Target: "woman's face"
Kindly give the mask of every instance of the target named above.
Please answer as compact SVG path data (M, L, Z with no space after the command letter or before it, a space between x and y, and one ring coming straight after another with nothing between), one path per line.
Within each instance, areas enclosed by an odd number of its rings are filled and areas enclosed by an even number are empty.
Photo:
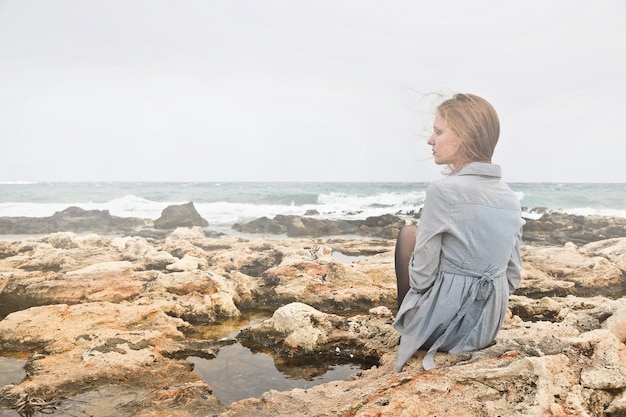
M432 150L435 161L436 164L441 165L447 164L452 166L458 159L456 155L460 144L460 139L448 126L447 121L437 113L433 125L433 133L427 143L432 146Z

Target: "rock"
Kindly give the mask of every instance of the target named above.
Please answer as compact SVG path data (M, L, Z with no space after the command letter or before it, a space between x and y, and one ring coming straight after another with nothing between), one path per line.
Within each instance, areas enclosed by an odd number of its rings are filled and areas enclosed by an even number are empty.
M233 230L235 230L244 233L251 233L274 234L285 234L287 230L286 226L283 225L274 220L272 220L264 216L255 220L253 220L247 223L237 223L232 226Z
M166 266L167 270L172 272L193 271L200 269L205 269L208 265L206 259L199 258L186 254L182 259L178 260L173 263Z
M154 221L154 227L158 229L174 229L178 227L186 227L190 228L194 226L199 226L206 227L210 224L206 220L202 218L195 208L193 202L189 202L181 205L172 205L165 208L162 212L160 217Z
M391 322L385 314L360 315L347 318L331 314L324 313L303 303L295 302L277 309L271 318L242 330L237 337L243 344L253 349L258 349L262 346L266 348L270 347L276 350L277 354L292 357L296 355L313 355L319 359L338 356L354 358L369 359L376 358L391 348L397 342L397 334L391 326Z
M345 265L329 256L326 257L283 249L283 259L280 264L267 269L262 273L263 283L263 298L279 305L296 301L305 302L317 308L326 309L331 307L345 309L369 308L383 304L391 304L396 295L393 273L388 267L382 268L372 268L368 265L358 264ZM387 258L383 262L390 266L391 260Z
M234 301L239 300L239 296L234 295L237 287L233 284L207 272L197 271L185 271L165 274L159 274L151 284L150 288L144 292L133 301L136 305L157 306L170 316L179 317L196 324L205 324L239 316L240 312Z
M589 340L593 347L593 353L591 357L593 361L592 365L582 370L580 377L580 383L584 388L588 388L606 390L613 390L617 389L626 390L626 346L622 343L613 335L607 332L593 332L598 336Z
M29 377L17 385L0 387L0 397L6 406L8 400L21 398L24 394L39 391L43 397L47 393L80 393L92 389L93 385L105 386L122 384L149 387L156 392L168 386L172 389L179 387L183 391L191 384L203 388L206 394L212 390L192 372L185 361L170 359L176 356L176 352L184 350L183 335L179 330L189 325L181 320L169 317L158 308L143 306L134 306L99 302L72 306L60 305L37 307L13 313L0 322L0 347L14 351L35 350L43 353L32 355L25 366ZM221 411L224 407L204 394L206 410ZM161 405L179 405L175 397L166 402L162 400ZM120 415L129 415L120 411Z
M108 210L86 210L76 207L70 207L62 211L56 212L50 217L33 218L31 217L0 217L0 234L44 234L58 232L69 232L82 233L86 232L111 233L126 232L147 224L145 219L111 216Z
M418 351L400 374L393 370L398 337L393 327L396 291L393 264L394 238L362 237L256 239L206 235L201 226L174 229L159 239L131 236L111 238L62 232L20 241L0 241L0 352L26 352L28 378L14 385L0 387L0 406L8 407L26 393L48 394L82 401L79 393L123 387L135 398L116 408L117 415L192 416L198 415L241 416L294 416L311 409L315 415L387 416L406 415L550 415L554 416L624 414L626 386L626 299L623 292L626 237L582 243L524 245L523 252L524 278L518 291L511 296L507 318L495 344L482 350L455 355L439 352L435 358L436 369L426 372L420 364L425 352ZM260 398L243 400L228 406L221 405L184 359L189 355L213 358L223 342L211 342L188 337L194 330L193 324L211 324L241 315L246 310L273 308L273 317L249 324L236 338L251 350L273 350L278 368L285 362L317 363L324 360L352 361L356 359L375 366L357 371L345 380L287 392L269 391ZM394 219L383 217L360 224L365 228L394 227ZM301 367L297 377L313 378L318 375ZM342 263L335 257L339 253L359 259Z
M393 314L391 310L385 306L378 306L380 307L375 307L368 310L368 313L373 315L385 317L393 317Z
M586 216L570 215L565 213L545 211L539 219L526 219L526 223L524 227L524 239L526 242L543 245L562 245L569 242L572 242L578 245L582 245L592 242L609 239L626 237L626 218L599 216Z
M103 262L90 265L83 268L69 271L65 273L66 276L72 278L76 277L83 278L87 276L112 275L126 275L132 271L133 263L128 261L112 261L108 262Z
M580 248L580 252L587 256L600 257L606 258L609 262L614 263L616 267L620 269L624 274L626 271L626 257L623 256L626 251L626 239L618 238L612 238L614 239L609 239L590 243Z
M323 320L327 315L303 303L292 303L276 310L271 319L265 323L270 326L277 332L286 335L283 344L291 350L301 349L305 353L312 353L319 344L324 341L321 337L326 334L319 327L333 328L330 320Z
M297 415L298 410L315 408L317 415L393 416L400 415L440 415L444 409L447 415L496 415L505 417L547 415L601 415L609 405L619 412L623 406L623 370L626 363L623 359L624 345L619 343L616 337L603 328L584 333L570 324L557 325L547 321L528 323L514 317L507 320L494 345L480 351L454 355L439 352L436 357L437 367L431 371L424 371L420 364L425 352L421 350L411 359L402 373L393 371L395 356L392 347L381 356L379 366L363 372L359 377L338 383L287 392L270 391L260 399L244 400L232 405L222 416L242 416L254 411L255 416ZM268 343L272 346L280 346L275 337L282 333L269 331L269 321L248 331L258 335L249 339L259 344ZM568 297L565 301L570 307L570 314L584 315L588 308L584 298ZM333 335L343 331L341 326L323 326L316 326L320 333L317 340L331 340ZM324 323L329 319L312 312L312 323ZM626 311L626 303L616 302L612 305L619 311ZM593 302L599 307L608 300L599 297ZM357 333L363 340L372 337L366 333Z
M416 223L415 219L404 216L388 214L369 217L364 220L331 220L311 217L312 213L305 213L305 216L285 215L278 215L271 219L264 217L245 223L236 223L232 229L245 233L286 234L290 237L315 237L345 235L352 235L373 236L388 239L395 239L400 228L409 223ZM545 209L539 219L526 219L523 236L525 242L541 245L563 245L569 242L579 245L609 239L626 237L626 219L600 216L579 216L558 212L553 212Z
M278 215L271 219L263 217L244 224L240 223L233 225L233 229L245 233L286 234L290 237L315 237L345 235L354 235L373 236L385 238L395 238L400 228L406 224L406 220L394 215L386 215L369 217L364 220L333 220L310 217L312 213L308 213L303 216L285 215Z
M594 252L597 245L588 248L584 247L580 248L572 243L568 243L561 247L537 247L525 245L522 249L522 253L524 273L523 279L517 293L536 296L540 295L557 295L561 296L569 294L594 296L592 295L605 295L610 296L622 292L626 281L626 271L620 261L616 262L607 256L601 256ZM617 247L614 253L620 253L620 247L626 239L622 239L614 242ZM541 288L541 292L536 291Z
M612 415L619 416L626 415L626 391L625 391L612 401L606 411L607 415Z

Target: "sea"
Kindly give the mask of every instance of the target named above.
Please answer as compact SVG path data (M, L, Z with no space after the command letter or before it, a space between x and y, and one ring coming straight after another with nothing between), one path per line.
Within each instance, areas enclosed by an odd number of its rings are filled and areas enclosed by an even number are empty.
M209 222L209 229L224 231L231 230L233 224L245 222L262 217L272 218L277 215L303 215L308 212L320 218L333 219L358 219L385 214L409 214L418 212L424 202L428 183L412 182L27 182L0 182L0 217L46 217L72 206L90 210L108 210L112 216L135 217L156 220L167 206L192 202L201 216ZM518 197L527 218L538 218L545 209L580 215L601 215L626 218L626 183L508 183Z

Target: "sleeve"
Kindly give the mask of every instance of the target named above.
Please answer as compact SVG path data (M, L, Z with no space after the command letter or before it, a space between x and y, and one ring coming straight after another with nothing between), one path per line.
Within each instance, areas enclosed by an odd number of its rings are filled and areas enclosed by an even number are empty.
M434 182L429 186L420 218L420 221L416 236L416 242L412 257L409 265L410 285L412 289L419 293L427 291L433 284L438 273L443 234L448 230L449 220L449 211L447 207L447 203L441 186L438 182Z
M512 293L516 290L519 285L521 281L521 272L522 268L521 251L521 246L523 230L523 224L525 223L522 219L522 225L515 239L516 239L510 259L508 263L506 274L507 279L509 288L509 292Z

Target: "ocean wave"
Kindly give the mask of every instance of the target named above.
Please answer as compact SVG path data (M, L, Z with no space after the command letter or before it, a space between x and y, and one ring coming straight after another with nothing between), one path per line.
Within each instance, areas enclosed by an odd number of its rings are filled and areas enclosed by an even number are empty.
M212 225L218 225L223 226L247 222L263 217L272 218L278 215L286 215L301 216L306 215L312 217L333 220L362 220L371 216L378 216L398 212L397 208L391 209L387 207L378 207L360 208L356 207L344 208L333 206L313 204L301 205L265 205L242 203L235 203L218 202L214 203L204 203L194 204L200 215L204 218Z
M89 204L90 209L109 210L111 215L122 217L135 217L155 219L159 217L164 209L168 206L173 205L178 205L186 202L160 202L154 201L130 194L117 198L105 203Z
M380 193L372 195L368 195L362 196L350 194L335 192L324 194L320 194L318 198L318 203L322 205L341 207L351 207L355 208L370 207L402 207L411 206L418 207L423 203L426 195L425 191L401 192Z
M180 202L156 202L132 195L127 195L119 198L104 202L83 202L65 203L61 202L47 203L25 202L14 202L0 203L0 217L48 217L57 212L62 211L70 207L77 207L86 210L108 210L111 215L121 217L135 217L155 219L159 217L163 209L170 205L179 204L183 204Z
M626 218L626 210L605 208L599 209L585 207L583 208L576 208L563 210L565 213L575 215L586 216L595 215L611 217L622 217Z
M626 210L614 209L599 209L586 207L582 208L558 209L547 209L544 207L540 207L540 208L524 209L521 216L526 219L536 220L541 218L545 212L554 212L580 216L602 216L611 217L626 218Z
M538 212L530 210L523 210L522 213L522 218L531 220L535 220L539 219L543 216L544 212Z
M14 181L11 185L0 185L0 217L47 217L73 206L88 210L107 210L111 215L121 217L134 217L156 220L166 207L192 201L201 216L209 222L210 227L226 228L237 222L245 222L262 217L273 218L277 215L309 215L319 218L334 220L354 219L358 220L386 214L398 214L410 216L422 208L426 195L426 184L412 184L342 183L338 184L264 183L236 184L190 183L38 183L34 186ZM517 184L513 190L524 208L524 217L528 219L540 217L544 210L560 211L577 215L600 215L626 218L626 206L624 188L620 186L593 186L574 185L561 189L543 184Z
M409 215L420 210L423 204L419 200L411 202L402 201L392 206L387 200L379 204L376 199L357 199L348 204L347 199L339 198L334 200L323 200L323 204L263 204L220 202L194 203L198 213L212 225L228 226L238 222L246 222L262 217L272 218L278 215L290 215L301 216L307 214L313 217L334 220L343 220L350 219L361 220L371 216L378 216L386 214L400 214ZM80 203L0 203L0 217L48 217L71 206L89 210L108 210L111 215L121 217L135 217L155 220L160 217L163 210L169 206L187 203L187 201L158 202L131 195L127 195L107 202L96 203L92 202ZM575 215L597 215L626 218L626 210L606 208L602 209L584 207L561 210L549 210ZM547 208L531 209L525 208L522 216L527 219L538 219Z

